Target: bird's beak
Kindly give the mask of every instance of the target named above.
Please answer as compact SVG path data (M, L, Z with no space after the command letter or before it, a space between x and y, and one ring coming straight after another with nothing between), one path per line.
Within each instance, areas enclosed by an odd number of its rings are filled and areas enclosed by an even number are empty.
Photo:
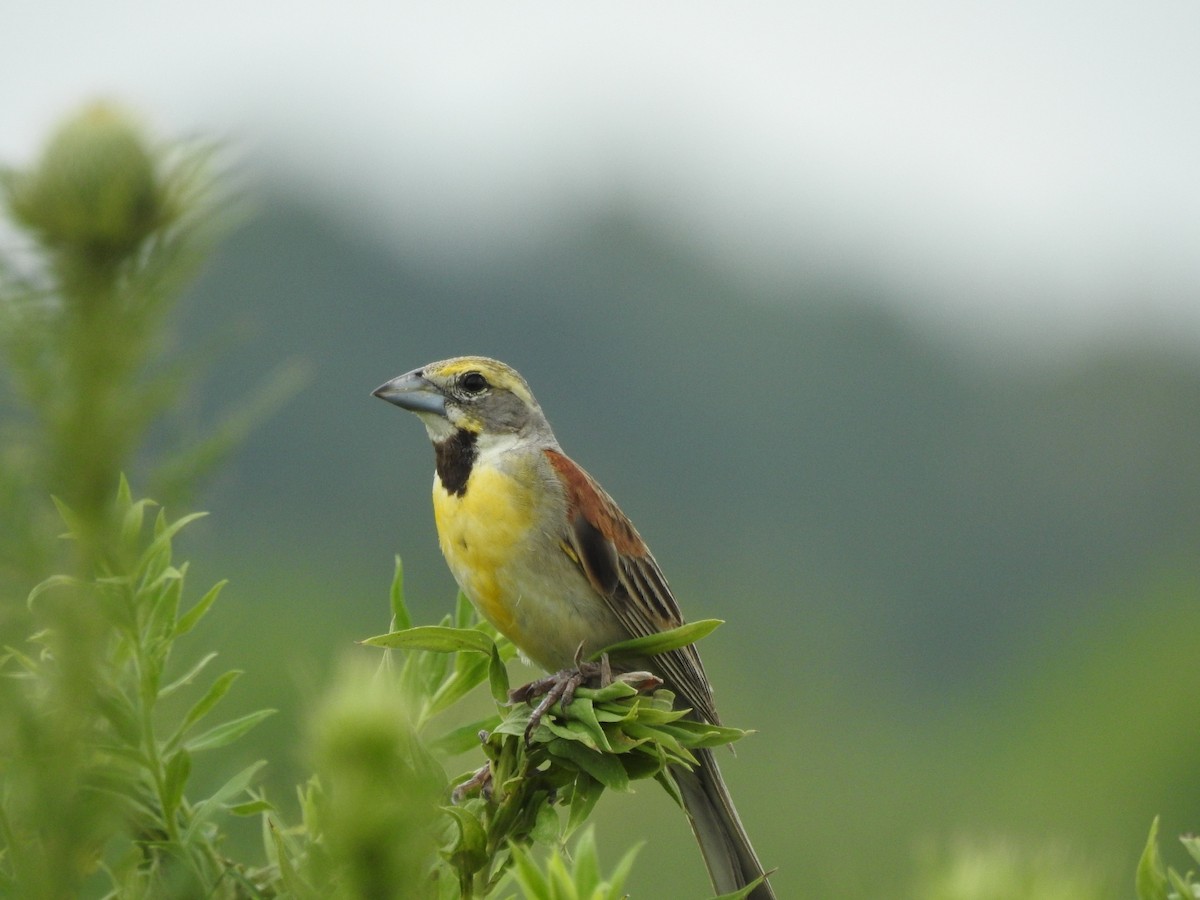
M394 378L373 391L373 395L414 413L430 413L442 416L446 416L445 398L439 389L416 370Z

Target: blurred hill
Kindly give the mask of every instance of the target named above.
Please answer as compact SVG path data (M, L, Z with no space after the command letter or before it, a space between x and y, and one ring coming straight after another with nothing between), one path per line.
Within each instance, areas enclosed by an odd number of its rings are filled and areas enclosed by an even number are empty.
M1059 360L1013 358L1008 366L920 329L886 302L888 287L852 273L783 291L739 280L626 210L581 211L551 242L498 258L475 252L416 255L390 247L350 214L324 211L281 190L262 196L260 213L227 241L193 292L182 334L189 347L223 342L207 383L207 402L239 395L285 359L305 360L313 373L307 387L254 433L203 504L214 512L197 553L212 576L235 575L220 637L233 657L266 670L258 691L311 693L349 641L384 630L391 554L403 555L413 604L428 621L448 607L454 589L436 550L428 497L433 458L419 422L368 396L375 386L402 371L445 356L479 352L506 360L527 376L565 448L596 475L640 526L690 616L728 619L705 649L726 718L763 730L727 768L750 825L822 812L807 849L793 862L787 836L762 827L765 858L787 864L781 885L802 883L805 867L836 884L835 847L819 832L845 827L857 841L880 822L934 831L961 829L975 812L982 827L1071 830L1061 810L1103 788L1084 779L1056 797L1030 748L1052 748L1063 714L1096 697L1098 673L1123 671L1121 711L1155 690L1194 691L1195 675L1168 689L1158 678L1180 660L1142 666L1119 654L1147 652L1191 602L1200 567L1200 361L1137 342L1076 349ZM1144 779L1106 823L1089 802L1081 835L1134 858L1148 822L1147 799L1199 820L1197 775L1176 763L1193 736L1142 722L1143 742L1174 762ZM1100 713L1077 722L1075 751L1106 772L1105 743L1127 726ZM911 858L913 835L898 836L880 863ZM297 726L292 709L262 739L278 741ZM1023 813L1010 792L1017 785L1042 799ZM949 798L941 807L923 792L936 782ZM1008 764L992 754L1016 744ZM987 764L986 791L974 766ZM794 777L782 795L774 779ZM686 834L670 846L686 855Z

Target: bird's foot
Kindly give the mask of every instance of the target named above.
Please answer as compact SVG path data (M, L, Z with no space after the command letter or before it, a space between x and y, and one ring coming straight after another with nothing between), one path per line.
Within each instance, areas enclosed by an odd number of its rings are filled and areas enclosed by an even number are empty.
M532 744L532 736L551 707L558 702L564 711L570 706L578 686L594 682L601 688L612 682L611 667L606 653L599 662L583 661L577 655L574 668L565 669L510 691L509 696L510 703L531 703L537 696L542 698L534 708L525 731L525 746Z
M493 779L490 761L474 773L470 778L456 786L453 790L451 796L452 803L457 806L469 795L477 792L485 799L490 799L492 791L492 785ZM480 742L486 742L489 736L488 731L479 731Z

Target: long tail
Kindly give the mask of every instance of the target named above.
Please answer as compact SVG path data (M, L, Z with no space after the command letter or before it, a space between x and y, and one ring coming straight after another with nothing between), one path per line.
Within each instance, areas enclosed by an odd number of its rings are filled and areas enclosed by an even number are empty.
M679 788L692 829L698 843L715 890L721 894L737 891L765 873L737 813L711 749L695 751L699 764L695 769L673 768L672 774ZM748 894L749 900L775 900L775 894L766 880Z

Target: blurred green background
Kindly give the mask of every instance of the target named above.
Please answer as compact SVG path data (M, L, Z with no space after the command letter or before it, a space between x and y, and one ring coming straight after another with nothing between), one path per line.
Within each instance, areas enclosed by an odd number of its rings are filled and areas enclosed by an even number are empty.
M978 10L947 23L933 4L918 4L894 34L880 4L853 26L822 6L731 15L623 9L508 18L484 10L427 17L415 7L209 9L203 17L146 17L128 3L62 37L58 78L5 80L7 162L30 158L23 141L91 92L113 90L165 127L225 138L242 219L190 291L179 322L180 346L210 359L202 394L181 420L199 423L289 362L308 367L306 387L256 429L200 501L211 513L180 544L200 582L233 579L196 641L247 672L229 699L230 715L268 705L281 710L234 750L246 759L269 758L268 795L283 800L306 775L303 720L343 656L371 654L353 641L386 630L392 554L404 557L410 602L425 622L451 608L454 586L437 552L429 501L433 459L420 424L368 395L382 381L430 360L470 352L500 357L527 376L565 448L614 494L653 548L689 617L728 620L702 648L725 720L758 730L722 766L780 896L993 896L936 886L958 866L1034 866L1089 883L1077 896L1126 896L1153 815L1168 836L1200 825L1195 634L1200 633L1200 340L1195 249L1200 243L1189 119L1163 110L1190 107L1195 61L1166 36L1188 32L1165 11L1139 32L1112 10L1082 23L1058 6L1017 5L999 26ZM661 793L604 800L599 839L605 860L648 838L630 884L636 897L704 897L708 883L682 817ZM14 69L35 68L58 24L52 4L16 19Z
M272 753L274 782L288 785L303 773L286 767L305 698L319 691L331 662L386 625L385 590L392 552L404 555L409 596L426 621L448 610L454 588L437 552L428 497L433 460L422 427L368 396L374 385L414 365L460 351L500 355L526 373L566 448L596 474L641 527L690 616L729 620L704 649L725 718L760 731L724 764L735 794L784 895L855 896L909 868L932 846L1001 840L1075 851L1126 886L1151 817L1162 812L1168 834L1197 820L1195 635L1199 626L1200 360L1140 341L1111 341L1017 367L987 362L908 323L881 302L886 286L809 283L771 297L680 248L632 212L586 213L558 239L495 262L463 258L434 264L381 250L369 235L275 188L260 195L261 212L228 241L193 293L186 330L198 341L237 324L241 337L214 366L207 386L214 403L241 390L281 359L305 359L312 381L256 432L206 500L213 511L194 550L205 572L234 578L213 625L226 655L249 670L238 692L246 706L281 705L242 753ZM682 819L661 795L606 799L602 847L654 834L634 884L651 896L702 896L705 882Z

